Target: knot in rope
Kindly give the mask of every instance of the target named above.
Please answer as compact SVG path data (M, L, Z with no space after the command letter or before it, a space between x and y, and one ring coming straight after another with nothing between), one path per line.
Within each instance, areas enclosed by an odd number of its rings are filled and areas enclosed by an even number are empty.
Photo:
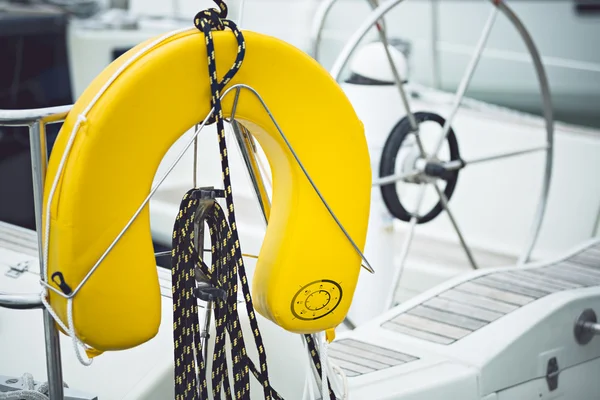
M203 25L208 24L212 30L218 30L220 31L225 30L225 25L223 20L225 19L227 14L227 9L224 13L214 8L209 9L200 11L196 16L194 20L194 24L199 30L203 31Z

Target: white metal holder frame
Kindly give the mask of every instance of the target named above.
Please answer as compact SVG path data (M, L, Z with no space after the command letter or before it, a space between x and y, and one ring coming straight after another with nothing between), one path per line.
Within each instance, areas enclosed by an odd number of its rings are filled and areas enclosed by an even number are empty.
M0 126L28 126L31 144L31 156L34 190L36 229L38 234L39 256L42 274L39 281L43 287L71 300L101 264L103 260L125 233L158 189L192 145L196 150L198 136L212 114L212 109L202 123L197 125L194 133L164 174L163 174L128 222L70 296L65 296L47 283L45 273L45 261L42 220L44 185L48 161L45 124L63 122L72 106L51 108L32 110L0 110ZM361 266L370 272L374 272L365 256L346 230L319 190L266 104L258 92L251 87L243 84L238 84L230 87L221 95L221 99L231 93L235 93L232 114L230 120L248 171L265 220L267 222L266 209L270 203L264 183L264 179L259 168L258 158L252 138L242 125L235 122L235 113L241 89L249 91L259 100L303 173L338 226L364 262ZM44 315L45 340L49 390L49 398L54 399L64 399L60 346L58 334L52 312L39 295L17 295L0 293L0 307L19 309L27 309L42 308ZM65 330L75 334L70 328ZM75 350L79 351L75 343ZM74 341L79 340L73 336ZM196 180L194 174L194 186Z
M545 152L545 162L542 189L529 235L520 255L517 264L521 265L529 261L539 235L548 200L553 165L554 121L550 90L545 70L539 53L530 35L520 20L503 0L490 0L493 6L480 38L455 95L451 112L446 118L442 133L433 153L426 155L419 134L419 126L409 106L403 81L391 59L387 45L387 39L383 19L387 13L403 2L403 0L389 0L379 5L377 0L366 0L373 10L363 22L359 29L353 34L341 51L330 71L335 80L339 81L342 73L354 52L371 28L377 25L380 38L384 45L397 88L419 148L420 158L426 162L434 160L447 137L453 120L457 113L484 49L498 12L502 12L519 33L531 56L539 83L542 102L542 111L545 122L546 142L545 146L539 146L483 158L456 162L450 161L441 164L448 171L464 168L467 165L513 157L531 153ZM400 260L400 267L396 273L394 281L397 289L418 220L419 209L423 201L426 184L422 182L418 196L416 215L411 218L408 237L403 244ZM313 55L318 61L319 48L326 17L337 0L326 0L319 8L312 32ZM447 198L435 180L432 184L437 193L444 210L448 216L471 265L476 270L478 266L450 209ZM416 170L379 178L373 186L380 186L402 181L419 176L425 177L424 169L414 168ZM387 304L392 305L393 301L391 297Z

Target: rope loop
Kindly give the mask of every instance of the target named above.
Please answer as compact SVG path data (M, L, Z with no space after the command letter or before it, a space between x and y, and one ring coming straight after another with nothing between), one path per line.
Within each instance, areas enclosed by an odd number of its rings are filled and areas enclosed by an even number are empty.
M234 77L241 67L245 56L245 41L242 33L233 21L226 19L228 12L227 5L221 0L213 0L219 6L219 10L212 8L205 10L199 12L194 19L194 24L196 28L204 33L206 43L208 59L208 70L212 95L211 104L214 108L213 114L206 125L214 124L218 119L223 119L222 110L220 100L220 94L223 89ZM235 62L224 76L222 80L218 80L217 73L215 52L212 31L222 31L228 28L234 33L238 45L238 49Z

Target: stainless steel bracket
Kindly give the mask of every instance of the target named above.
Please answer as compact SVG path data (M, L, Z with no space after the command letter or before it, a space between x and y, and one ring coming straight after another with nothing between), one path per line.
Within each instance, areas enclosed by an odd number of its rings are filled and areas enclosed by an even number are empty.
M29 268L29 261L23 261L25 262L20 262L15 265L11 265L9 270L5 273L5 276L16 279L20 277L23 273L27 272Z

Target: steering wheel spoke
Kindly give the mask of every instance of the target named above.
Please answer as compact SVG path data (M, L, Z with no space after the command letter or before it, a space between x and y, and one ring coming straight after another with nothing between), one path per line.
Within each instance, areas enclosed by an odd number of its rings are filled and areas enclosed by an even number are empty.
M426 191L428 184L421 183L419 189L418 198L416 202L415 210L410 220L408 232L406 239L404 240L400 254L400 266L394 272L394 276L392 282L394 282L393 290L389 292L389 296L387 302L387 307L390 308L394 306L395 296L399 288L399 286L409 252L414 236L416 226L418 223L420 210L424 201Z
M447 214L462 246L467 257L473 269L479 269L474 257L463 235L453 214L450 209L447 198L444 193L437 185L435 182L433 185L437 192L441 203L444 210Z
M470 160L462 160L463 164L462 168L467 165L477 164L482 163L493 161L506 159L520 156L533 153L544 152L548 150L548 145L543 146L539 146L531 147L526 149L509 152L495 154L477 158L474 158ZM456 162L448 162L443 166L447 169L456 169Z
M468 66L461 80L455 95L454 103L451 111L445 122L442 135L437 143L432 156L437 156L448 134L455 117L462 102L462 100L471 81L484 49L494 24L498 9L499 8L493 6L489 16Z

